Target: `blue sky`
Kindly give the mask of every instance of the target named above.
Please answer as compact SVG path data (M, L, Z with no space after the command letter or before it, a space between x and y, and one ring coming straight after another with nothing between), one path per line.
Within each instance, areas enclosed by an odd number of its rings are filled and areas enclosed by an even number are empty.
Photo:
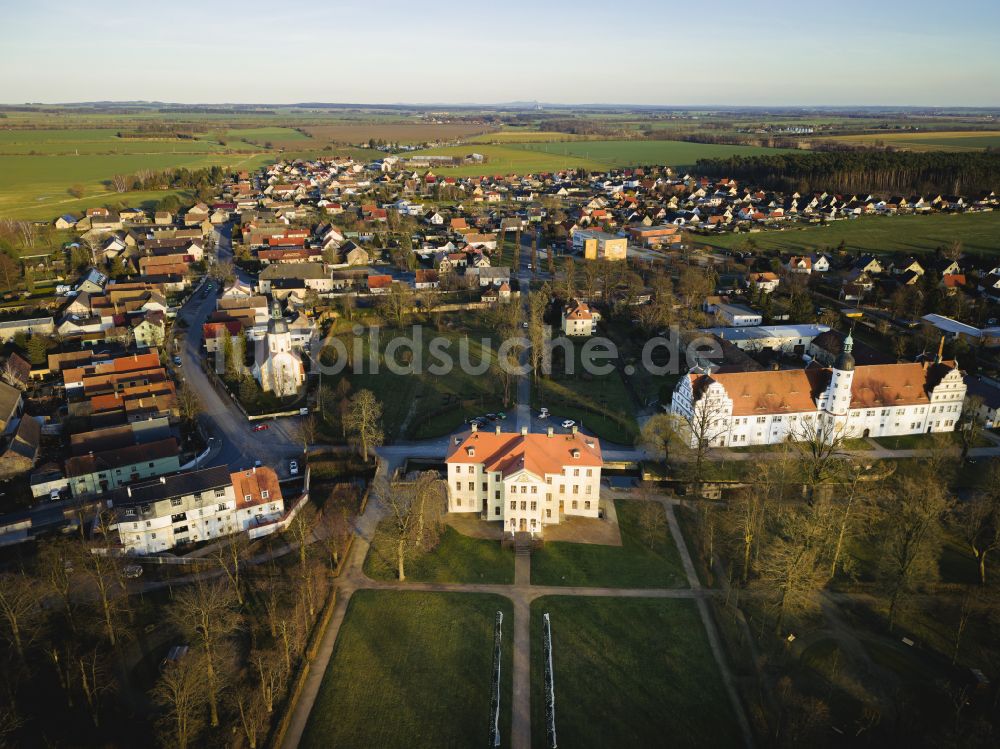
M1000 0L963 0L951 4L928 0L834 3L715 1L710 3L640 0L625 2L556 0L416 3L391 0L308 3L297 0L150 3L115 0L70 3L47 0L0 0L0 101L8 103L139 99L184 102L400 102L489 103L520 100L651 104L1000 106Z

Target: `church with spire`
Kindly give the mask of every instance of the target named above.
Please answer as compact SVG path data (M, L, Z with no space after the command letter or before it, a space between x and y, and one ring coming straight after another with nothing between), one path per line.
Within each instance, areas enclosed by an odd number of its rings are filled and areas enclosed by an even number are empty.
M252 373L264 392L270 392L280 397L292 397L297 395L305 380L305 370L299 353L293 349L292 335L282 314L279 302L275 300L272 305L271 316L264 342L263 350L259 349Z
M823 433L830 438L865 438L954 431L960 422L966 386L956 362L943 359L943 338L936 357L913 363L857 365L853 355L853 336L849 333L832 367L824 367L812 362L802 369L759 371L728 371L724 368L697 368L679 381L675 389L669 411L687 423L692 447L701 440L714 447L775 444L790 440L810 440Z

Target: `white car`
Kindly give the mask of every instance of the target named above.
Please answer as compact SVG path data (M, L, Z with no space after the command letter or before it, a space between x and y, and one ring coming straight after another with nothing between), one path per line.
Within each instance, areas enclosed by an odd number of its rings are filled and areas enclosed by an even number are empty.
M546 419L549 417L549 413L546 411L541 411L538 415L539 420L540 419Z
M297 460L290 460L289 467L290 475L294 476L297 475L299 470Z
M566 420L562 422L561 426L566 429L570 429L576 425L576 422L573 420Z

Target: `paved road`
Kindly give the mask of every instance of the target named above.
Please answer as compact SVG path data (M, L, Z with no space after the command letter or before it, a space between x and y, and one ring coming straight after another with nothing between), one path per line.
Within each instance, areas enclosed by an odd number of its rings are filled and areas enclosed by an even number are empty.
M202 408L199 421L206 434L213 439L213 452L206 461L205 466L227 465L234 470L250 466L256 458L282 472L287 472L288 460L301 454L302 448L294 437L294 424L297 419L286 418L270 422L267 432L253 432L250 424L228 396L218 391L200 365L202 345L202 326L216 307L217 293L196 290L178 313L177 320L183 320L187 327L180 354L184 363L176 372L198 394ZM231 231L228 225L217 232L217 247L220 260L232 259ZM253 284L253 279L240 272L240 279Z

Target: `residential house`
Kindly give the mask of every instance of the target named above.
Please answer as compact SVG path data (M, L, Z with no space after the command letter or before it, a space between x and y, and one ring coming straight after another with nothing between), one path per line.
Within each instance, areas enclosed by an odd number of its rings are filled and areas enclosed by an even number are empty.
M601 318L600 314L585 303L572 298L563 308L561 318L561 328L564 334L570 336L589 336L597 333L597 324Z

